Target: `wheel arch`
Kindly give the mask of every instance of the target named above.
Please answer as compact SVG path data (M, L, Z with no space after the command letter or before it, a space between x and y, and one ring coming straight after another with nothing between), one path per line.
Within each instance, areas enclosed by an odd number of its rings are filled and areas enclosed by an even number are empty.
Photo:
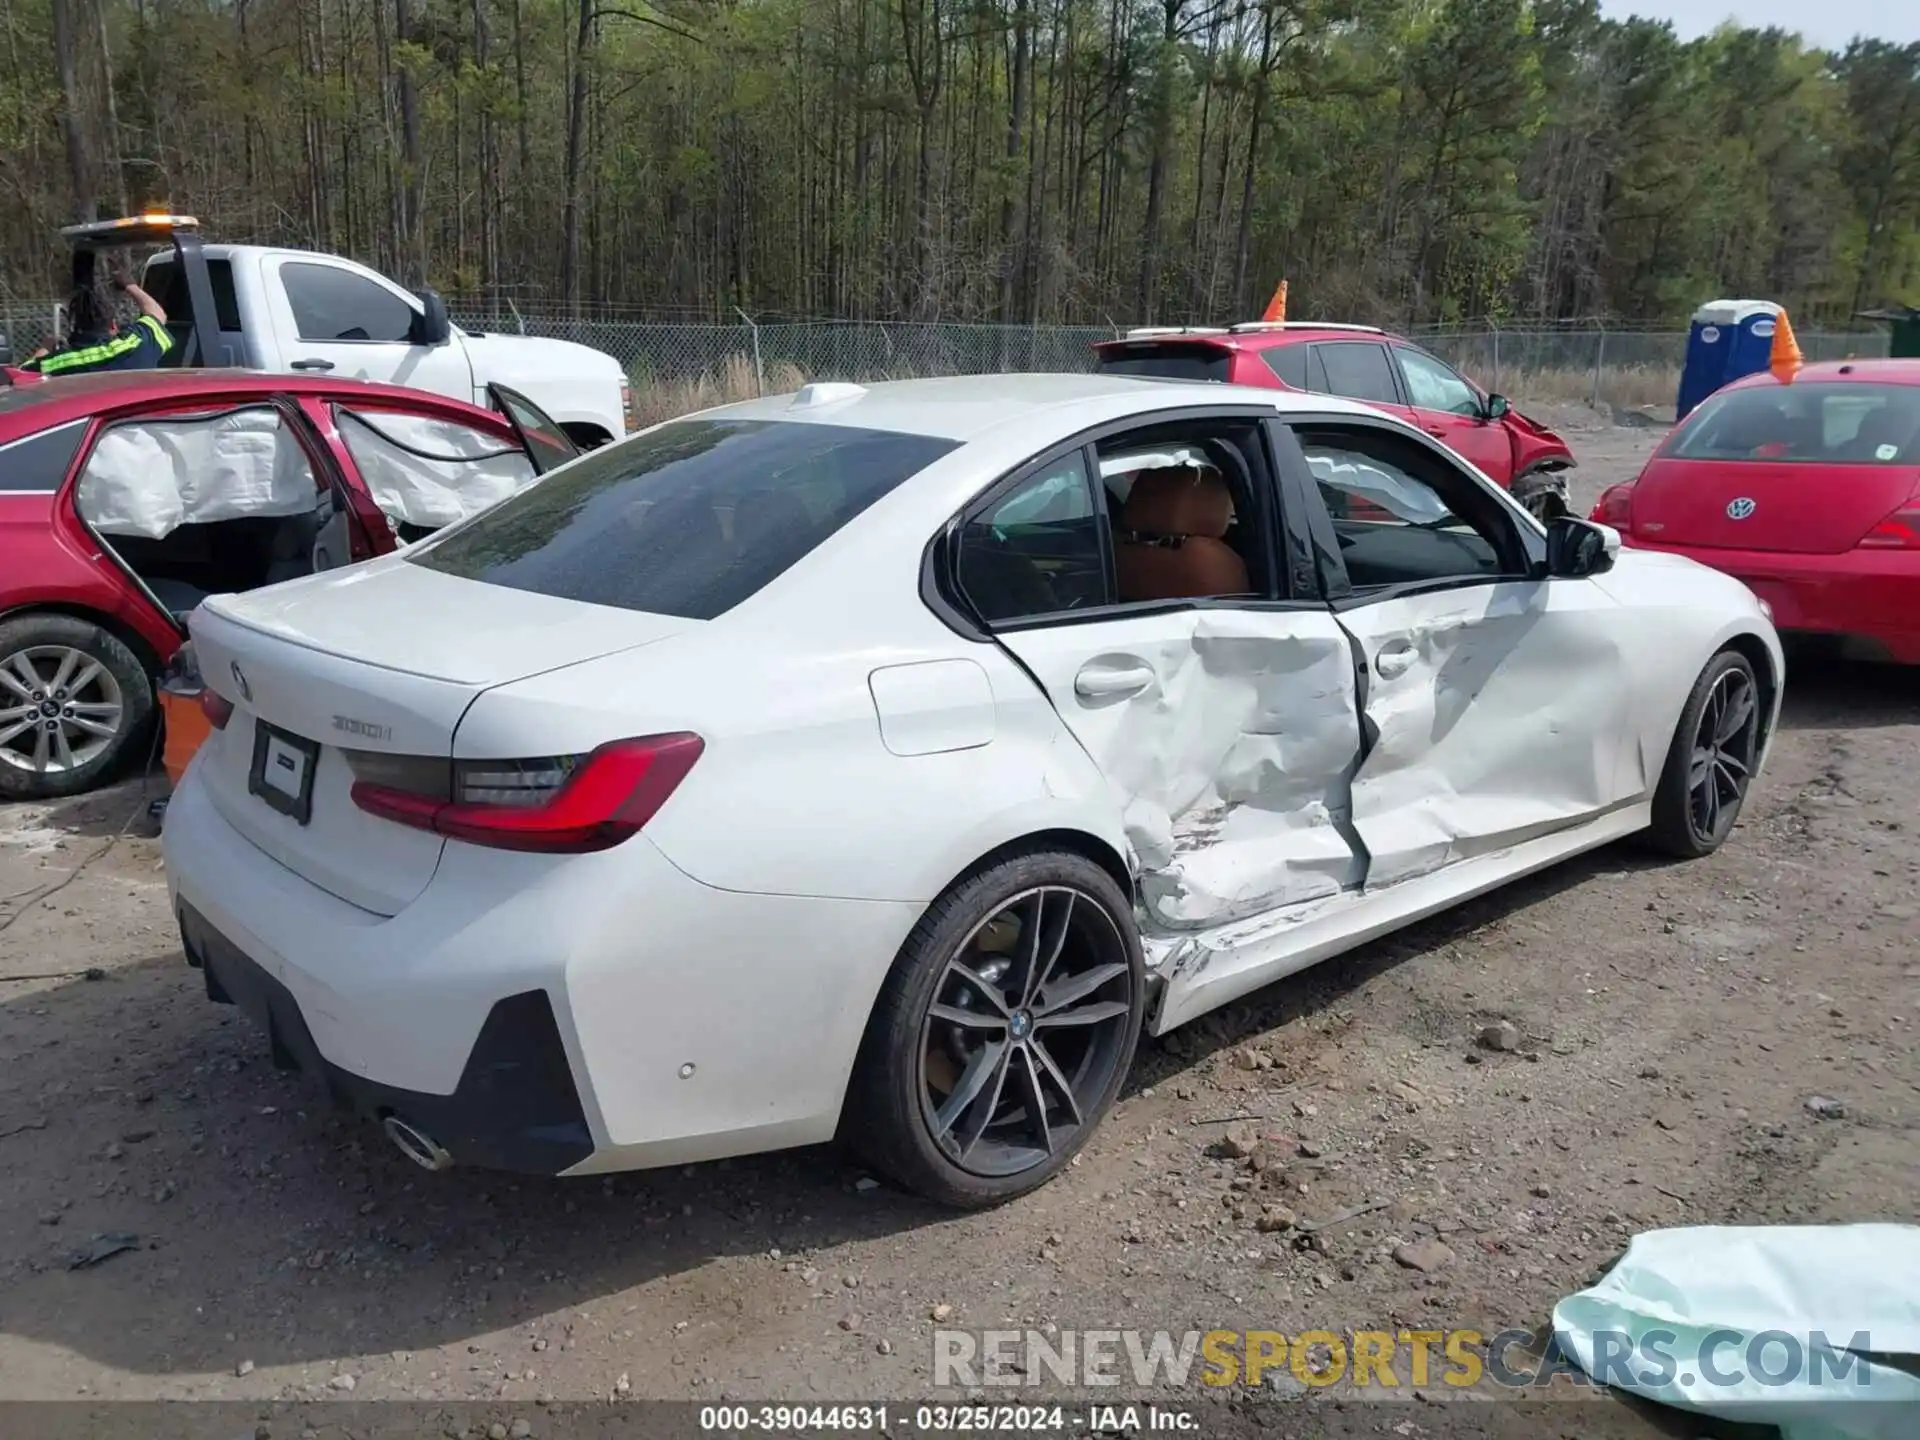
M1740 631L1726 638L1719 648L1736 652L1746 659L1753 669L1761 690L1762 703L1761 709L1760 750L1763 756L1770 744L1784 677L1779 673L1773 653L1761 636L1751 631Z
M614 437L604 426L595 421L559 421L559 428L578 446L585 451L611 443Z
M1101 867L1130 899L1134 896L1134 878L1124 857L1111 843L1086 830L1062 826L1056 826L1028 832L1005 841L982 854L954 875L942 889L943 894L968 877L1016 855L1054 850L1080 855Z
M130 650L151 679L157 680L165 668L166 661L140 632L108 613L80 604L56 601L36 602L22 604L0 612L0 624L41 615L58 615L92 624L111 635Z

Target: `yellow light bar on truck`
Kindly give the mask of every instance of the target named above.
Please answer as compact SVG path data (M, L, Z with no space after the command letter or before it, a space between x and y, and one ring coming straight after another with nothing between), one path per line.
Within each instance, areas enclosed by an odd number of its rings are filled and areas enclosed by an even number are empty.
M200 224L196 217L158 212L147 212L139 215L67 226L59 232L72 245L116 246L165 243L176 231L199 230Z

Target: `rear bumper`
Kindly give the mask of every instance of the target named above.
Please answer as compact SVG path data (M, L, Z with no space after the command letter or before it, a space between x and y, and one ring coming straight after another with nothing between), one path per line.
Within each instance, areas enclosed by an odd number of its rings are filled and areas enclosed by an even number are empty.
M1772 609L1775 627L1783 636L1827 636L1863 658L1889 659L1899 663L1920 664L1920 553L1892 550L1856 550L1834 555L1810 555L1655 544L1635 535L1627 542L1636 548L1679 554L1741 580Z
M320 1077L336 1101L374 1120L396 1115L444 1147L458 1162L488 1168L539 1174L560 1174L587 1159L595 1149L550 1001L543 991L531 991L497 1000L482 1025L452 1095L435 1095L382 1084L328 1061L315 1042L294 993L182 902L176 913L188 964L202 970L209 999L238 1005L268 1035L275 1065Z
M254 846L217 811L200 780L202 753L169 803L163 834L168 879L189 959L203 968L211 996L234 1000L267 1030L277 1060L316 1074L338 1097L369 1116L396 1115L447 1148L456 1163L548 1173L583 1173L685 1163L831 1139L872 1002L919 906L718 891L683 875L642 836L600 854L546 858L450 843L428 888L399 914L388 918L355 907L304 880Z

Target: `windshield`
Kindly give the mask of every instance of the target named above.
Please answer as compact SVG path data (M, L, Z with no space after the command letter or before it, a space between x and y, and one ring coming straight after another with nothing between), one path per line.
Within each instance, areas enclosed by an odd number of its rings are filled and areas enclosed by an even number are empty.
M1920 387L1858 383L1792 383L1723 390L1704 401L1677 433L1667 454L1674 458L1715 461L1773 461L1866 466L1920 463Z
M759 591L882 496L956 446L951 440L832 425L691 418L669 424L583 456L447 534L408 553L414 563L462 578L596 604L694 619L712 619Z

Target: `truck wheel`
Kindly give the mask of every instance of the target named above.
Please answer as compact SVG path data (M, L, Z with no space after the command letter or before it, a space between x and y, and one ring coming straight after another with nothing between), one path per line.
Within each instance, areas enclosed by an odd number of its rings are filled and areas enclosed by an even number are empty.
M33 800L73 796L94 788L144 745L154 723L155 705L151 680L128 646L101 627L73 616L32 613L0 623L0 799Z

